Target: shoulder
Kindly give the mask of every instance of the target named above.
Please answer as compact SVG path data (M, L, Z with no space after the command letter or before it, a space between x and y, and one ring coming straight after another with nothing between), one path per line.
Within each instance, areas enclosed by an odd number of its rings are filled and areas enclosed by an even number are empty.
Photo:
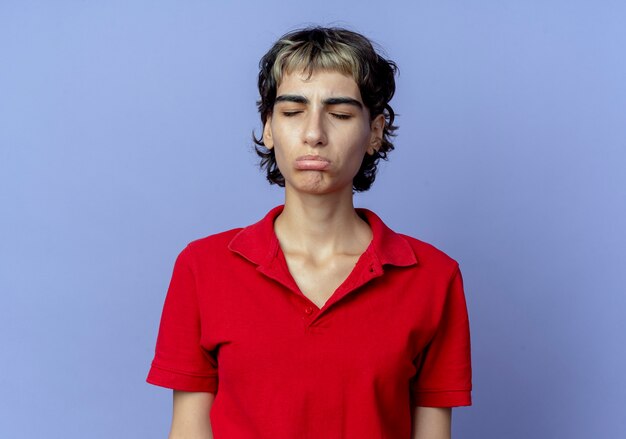
M444 251L434 245L409 235L398 233L411 247L418 261L418 267L431 272L442 274L447 276L454 275L459 268L458 262Z
M179 253L176 259L175 266L184 267L194 275L198 281L208 276L212 277L223 274L232 269L238 266L232 251L229 248L229 244L233 239L243 228L239 227L191 240L186 245Z
M179 257L187 260L191 263L198 260L204 260L218 258L222 258L229 253L228 246L231 241L243 228L239 227L194 239L185 246L180 253Z
M183 249L179 251L177 258L177 263L191 267L192 270L204 267L204 269L212 265L210 262L223 260L229 255L228 245L233 238L244 228L239 227L231 229L194 239L188 242Z

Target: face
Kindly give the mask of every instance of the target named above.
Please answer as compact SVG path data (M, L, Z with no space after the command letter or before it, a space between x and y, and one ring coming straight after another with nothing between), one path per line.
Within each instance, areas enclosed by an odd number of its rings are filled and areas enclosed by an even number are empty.
M352 189L352 181L359 169L365 154L373 154L380 145L385 120L383 115L379 115L371 121L369 111L363 103L358 86L352 77L333 71L316 71L308 78L308 74L302 72L285 74L277 90L277 96L273 110L264 127L263 135L265 146L270 149L274 149L277 165L285 179L286 189L320 194Z

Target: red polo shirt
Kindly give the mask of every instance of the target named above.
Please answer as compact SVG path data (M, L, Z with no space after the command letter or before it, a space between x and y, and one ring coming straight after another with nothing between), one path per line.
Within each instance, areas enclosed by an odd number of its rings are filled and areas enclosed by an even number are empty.
M321 309L300 292L290 273L273 228L274 220L284 207L274 207L262 220L245 228L234 229L193 241L178 255L166 297L154 357L147 382L176 390L213 392L216 396L210 414L215 439L367 438L410 439L413 406L445 407L471 405L471 373L469 325L459 264L429 244L390 230L373 211L357 208L359 215L369 223L374 237L352 271Z

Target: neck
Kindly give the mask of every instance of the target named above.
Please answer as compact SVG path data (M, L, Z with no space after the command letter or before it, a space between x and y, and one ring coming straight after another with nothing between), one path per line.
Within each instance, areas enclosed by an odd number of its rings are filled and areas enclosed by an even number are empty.
M353 203L351 187L346 191L320 195L310 194L292 191L286 188L284 209L276 219L274 225L275 231L284 252L310 255L315 258L322 258L339 254L361 254L372 238L370 227L356 212Z

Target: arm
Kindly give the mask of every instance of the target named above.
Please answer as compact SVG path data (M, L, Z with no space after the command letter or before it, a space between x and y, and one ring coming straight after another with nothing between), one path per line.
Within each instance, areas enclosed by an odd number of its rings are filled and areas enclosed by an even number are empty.
M214 398L214 394L207 392L187 392L173 390L173 409L172 424L169 439L213 439L209 414Z
M451 408L423 407L418 406L414 408L413 421L413 429L411 439L451 439Z

